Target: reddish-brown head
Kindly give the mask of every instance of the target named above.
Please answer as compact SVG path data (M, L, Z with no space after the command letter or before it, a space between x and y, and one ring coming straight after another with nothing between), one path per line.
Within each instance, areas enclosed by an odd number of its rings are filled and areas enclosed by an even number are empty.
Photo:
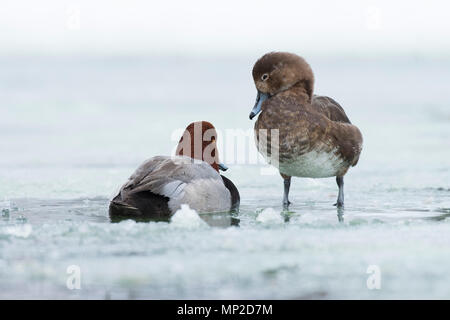
M209 163L216 171L219 171L219 157L216 143L217 137L217 133L214 127L211 123L204 121L198 121L190 124L185 130L182 137L179 142L176 152L176 156L186 156Z

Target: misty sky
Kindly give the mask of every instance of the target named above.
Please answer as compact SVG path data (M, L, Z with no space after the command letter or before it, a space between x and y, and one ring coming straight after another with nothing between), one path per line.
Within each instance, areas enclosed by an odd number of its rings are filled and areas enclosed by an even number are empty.
M202 0L195 1L83 0L78 1L56 0L25 1L21 0L2 0L0 10L0 49L2 54L31 53L104 53L118 54L129 53L182 54L236 54L276 50L298 51L321 54L430 54L447 56L450 52L450 34L449 3L442 0L413 0L409 1L369 0L270 1L264 0L255 1L231 0L224 1Z

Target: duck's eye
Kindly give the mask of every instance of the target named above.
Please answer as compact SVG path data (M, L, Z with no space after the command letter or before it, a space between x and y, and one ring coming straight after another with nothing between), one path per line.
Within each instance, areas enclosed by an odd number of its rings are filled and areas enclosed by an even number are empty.
M266 73L264 74L263 74L261 78L263 80L261 81L266 81L269 77L270 76Z

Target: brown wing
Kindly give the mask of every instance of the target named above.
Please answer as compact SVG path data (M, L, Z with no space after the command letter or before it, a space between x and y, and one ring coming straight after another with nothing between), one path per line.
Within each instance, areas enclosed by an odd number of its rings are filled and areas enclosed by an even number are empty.
M332 121L351 124L351 122L348 118L343 108L333 99L329 97L325 96L320 96L314 95L312 101L312 105L314 109L325 116ZM344 141L341 145L344 154L347 155L347 158L352 159L351 165L355 167L359 160L359 156L361 151L362 145L362 136L359 130L356 126L352 126L350 133L339 135L346 138L342 141Z
M333 121L347 123L351 123L346 114L343 108L333 99L326 96L320 96L314 95L311 103L314 109L318 112L324 115L328 118Z
M338 147L340 153L343 159L347 160L349 164L353 166L357 164L362 146L362 135L356 126L352 125L341 106L331 98L323 96L313 96L312 103L303 103L293 94L286 93L277 95L265 101L263 105L263 111L256 122L255 126L257 141L259 141L259 135L260 129L279 129L279 138L280 140L279 153L281 161L287 161L300 155L310 151L317 147L329 146L330 150L325 150L331 153L333 148ZM268 142L271 140L270 131L266 133ZM269 157L270 143L268 143L268 149L265 151ZM328 143L331 138L332 144Z

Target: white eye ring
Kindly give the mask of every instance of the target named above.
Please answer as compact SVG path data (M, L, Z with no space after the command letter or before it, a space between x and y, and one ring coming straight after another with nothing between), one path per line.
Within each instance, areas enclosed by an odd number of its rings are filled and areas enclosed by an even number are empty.
M262 75L261 78L262 81L266 81L269 77L270 76L266 73Z

